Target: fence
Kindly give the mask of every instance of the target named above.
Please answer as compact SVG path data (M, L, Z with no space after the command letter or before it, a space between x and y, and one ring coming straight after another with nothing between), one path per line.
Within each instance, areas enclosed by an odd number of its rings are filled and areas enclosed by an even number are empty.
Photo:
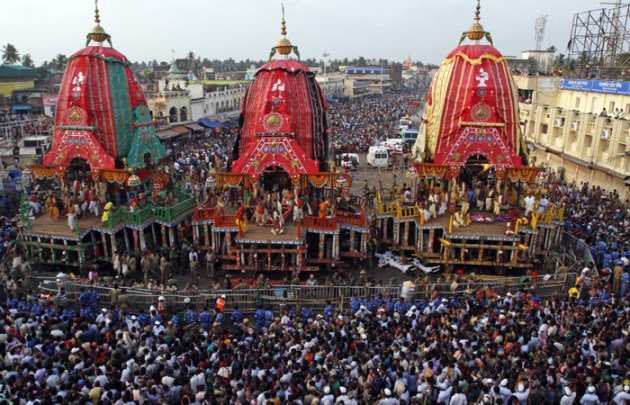
M324 286L280 285L265 289L243 289L162 293L141 289L127 289L125 295L129 312L135 313L148 310L149 306L156 303L158 295L163 295L170 309L174 311L187 305L183 302L187 297L199 309L210 303L213 307L216 298L223 294L226 295L228 312L237 305L243 313L250 314L256 311L259 305L277 311L282 304L294 309L308 308L320 313L329 301L338 311L347 311L351 297L364 298L380 296L397 298L403 294L408 301L418 301L430 299L433 289L438 291L439 297L463 297L471 291L466 291L466 284L451 292L451 284L443 283L417 286L406 291L400 286L376 286L372 287L354 286ZM551 275L550 279L530 284L519 278L513 277L480 281L471 286L472 291L484 287L491 287L499 296L504 296L509 292L515 293L518 289L533 287L535 293L543 299L555 296L565 296L568 290L575 283L576 273ZM101 286L91 286L75 282L66 282L65 285L70 303L77 305L78 296L82 288L93 288L100 297L99 305L106 307L111 306L110 293L112 288ZM55 278L47 277L32 277L31 286L42 294L56 295L59 287Z
M195 205L195 200L193 196L185 190L180 188L175 188L174 194L177 202L172 205L166 206L156 206L149 204L142 208L131 211L120 208L112 211L108 218L108 225L110 229L122 222L140 225L144 224L149 218L154 218L159 220L170 221L176 218L183 213L193 209Z

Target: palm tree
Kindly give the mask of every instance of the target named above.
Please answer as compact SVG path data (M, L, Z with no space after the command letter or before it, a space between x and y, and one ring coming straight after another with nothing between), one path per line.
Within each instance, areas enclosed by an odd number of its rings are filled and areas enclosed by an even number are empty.
M63 71L68 61L68 58L63 54L58 54L54 60L53 59L52 63L56 70L61 71Z
M34 67L34 63L30 54L28 53L22 56L22 65L28 67Z
M4 64L15 64L19 62L20 60L20 56L18 50L11 44L9 43L3 47L3 52L2 59Z

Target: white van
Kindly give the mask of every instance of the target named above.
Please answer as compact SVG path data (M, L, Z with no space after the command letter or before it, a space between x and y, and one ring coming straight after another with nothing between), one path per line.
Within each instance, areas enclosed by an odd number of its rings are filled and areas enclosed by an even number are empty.
M391 151L395 151L402 152L405 141L404 139L400 138L397 138L393 139L388 139L380 143L380 146L384 147L387 149Z
M389 165L389 151L385 147L379 146L371 146L368 151L367 158L367 162L369 166L377 168L387 168Z
M409 128L402 131L401 135L405 142L410 143L415 143L416 140L418 136L419 131L418 130L413 128Z

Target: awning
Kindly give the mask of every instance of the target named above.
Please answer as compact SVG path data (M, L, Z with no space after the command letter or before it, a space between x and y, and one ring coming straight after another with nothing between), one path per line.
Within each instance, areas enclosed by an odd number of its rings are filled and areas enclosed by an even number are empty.
M176 126L171 128L171 130L175 131L179 135L183 135L188 134L190 133L190 129L189 129L184 126Z
M11 113L14 114L18 113L19 112L24 112L31 111L32 109L32 107L28 105L16 105L11 108Z
M166 130L157 131L157 133L156 133L159 139L163 140L165 139L169 139L179 135L179 133L170 129L166 129Z
M198 124L206 128L214 128L221 127L225 128L229 127L229 126L220 122L211 120L208 118L203 118L198 121Z
M205 128L197 124L188 124L184 126L194 132L201 132L205 131Z

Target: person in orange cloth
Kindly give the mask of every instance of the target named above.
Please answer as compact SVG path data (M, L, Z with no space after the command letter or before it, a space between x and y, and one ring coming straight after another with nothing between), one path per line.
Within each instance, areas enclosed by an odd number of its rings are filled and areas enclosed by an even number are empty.
M328 212L330 207L331 206L329 202L325 200L319 205L319 209L318 216L320 219L326 218L328 216Z
M49 210L50 216L53 221L57 221L59 219L60 215L59 209L57 206L57 200L55 196L54 195L50 195L46 200L46 204Z
M245 217L245 212L244 214L245 208L240 202L239 205L236 215L236 223L238 227L239 231L239 236L243 236L245 233L247 226L247 221Z

